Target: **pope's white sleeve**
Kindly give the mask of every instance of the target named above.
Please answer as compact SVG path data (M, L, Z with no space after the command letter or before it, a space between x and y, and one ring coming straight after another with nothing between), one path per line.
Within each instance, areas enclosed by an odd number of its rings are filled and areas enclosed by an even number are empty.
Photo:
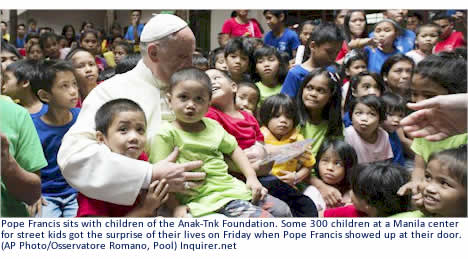
M76 122L66 134L63 139L58 154L57 159L63 175L67 182L78 191L91 198L122 205L132 205L136 199L141 188L147 188L151 178L152 170L152 166L150 163L129 158L110 151L108 147L103 144L99 144L96 140L95 124L94 119L96 112L101 105L114 98L98 87L87 96Z

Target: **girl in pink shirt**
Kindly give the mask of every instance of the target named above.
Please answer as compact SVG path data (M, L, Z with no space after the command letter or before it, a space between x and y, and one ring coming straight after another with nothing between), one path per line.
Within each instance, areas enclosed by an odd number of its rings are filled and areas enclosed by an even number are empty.
M356 151L359 164L386 160L393 158L393 154L389 140L388 133L379 126L386 119L385 108L380 98L374 95L367 95L354 99L350 106L350 115L352 123L352 127L349 127L344 130L345 141L351 145Z

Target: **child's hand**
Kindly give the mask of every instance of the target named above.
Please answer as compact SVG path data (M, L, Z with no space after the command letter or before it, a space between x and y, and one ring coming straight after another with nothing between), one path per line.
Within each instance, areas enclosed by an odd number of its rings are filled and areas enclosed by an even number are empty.
M281 170L280 173L282 174L277 178L284 182L288 184L294 188L296 183L295 183L297 179L296 178L296 172L294 171L295 172Z
M152 212L159 208L162 204L166 202L168 198L169 185L167 183L165 179L161 180L161 181L157 180L151 183L144 199L142 207L146 209L147 211Z
M174 210L173 216L179 218L185 218L189 217L188 211L188 207L185 205L178 205Z
M423 199L421 182L412 180L405 184L405 185L401 186L397 193L398 195L402 196L410 194L412 195L412 205L418 208L423 208Z
M378 47L379 43L377 39L373 38L367 38L365 39L364 40L364 46L368 45L369 46L373 47L374 48Z
M255 204L260 200L263 200L268 192L268 190L264 187L261 184L256 177L250 177L252 178L248 178L246 182L247 187L252 191L252 203Z
M311 151L311 147L307 147L305 151L299 156L296 159L299 161L300 165L311 168L316 163L315 158L312 152ZM299 170L298 168L297 170Z
M317 187L324 200L328 208L336 207L340 206L343 202L342 201L342 197L341 192L337 189L335 187L324 184L323 186L319 187Z
M33 217L37 214L41 213L42 206L44 206L48 204L46 200L42 197L37 201L37 202L32 205L28 206L27 207L28 212L31 217Z

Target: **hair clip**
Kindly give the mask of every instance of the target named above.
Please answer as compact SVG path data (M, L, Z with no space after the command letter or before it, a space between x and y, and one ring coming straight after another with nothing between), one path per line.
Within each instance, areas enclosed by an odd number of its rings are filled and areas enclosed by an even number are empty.
M328 72L328 73L330 77L335 83L339 83L340 78L339 75L331 72Z
M346 66L350 59L356 56L358 56L358 54L359 54L357 50L354 49L350 51L345 55L343 62L343 65Z

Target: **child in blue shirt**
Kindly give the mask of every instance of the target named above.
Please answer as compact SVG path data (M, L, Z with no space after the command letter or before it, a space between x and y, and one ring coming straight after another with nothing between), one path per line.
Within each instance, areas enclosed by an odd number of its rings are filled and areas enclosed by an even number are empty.
M392 149L394 157L392 161L405 167L405 160L402 143L399 138L396 130L400 127L399 123L406 113L406 102L404 98L397 94L390 92L385 92L382 96L382 100L385 105L386 109L386 118L382 125L383 129L386 130L389 135L389 139Z
M400 35L400 27L392 20L388 19L384 19L376 23L373 35L378 42L377 48L366 46L364 49L368 57L368 71L380 74L381 67L387 59L387 58L401 52L395 47L397 37Z
M342 43L344 39L342 35L342 31L335 25L331 24L321 24L315 28L308 40L307 46L310 50L310 57L302 64L294 66L288 73L283 83L281 93L288 95L294 99L297 94L302 82L306 75L316 68L329 66L334 63L336 57L341 48Z
M57 154L61 144L63 137L75 122L78 116L80 110L75 107L79 98L77 82L73 73L73 69L70 63L62 61L51 60L44 62L41 66L42 79L40 83L33 85L33 91L39 98L43 102L48 104L48 110L43 116L32 118L39 136L48 165L41 170L42 192L44 203L42 207L42 213L41 217L75 217L78 206L76 198L76 190L69 186L62 174L57 162Z
M32 118L44 115L47 111L48 105L41 102L32 90L32 85L39 81L40 81L39 65L37 61L33 60L19 60L7 66L3 75L3 83L1 89L1 93L10 97L23 107L27 109Z
M266 34L264 38L264 44L269 45L276 48L279 52L287 52L291 58L295 56L297 47L301 44L298 36L296 33L285 26L285 22L287 17L287 11L283 10L264 10L263 14L271 31Z

